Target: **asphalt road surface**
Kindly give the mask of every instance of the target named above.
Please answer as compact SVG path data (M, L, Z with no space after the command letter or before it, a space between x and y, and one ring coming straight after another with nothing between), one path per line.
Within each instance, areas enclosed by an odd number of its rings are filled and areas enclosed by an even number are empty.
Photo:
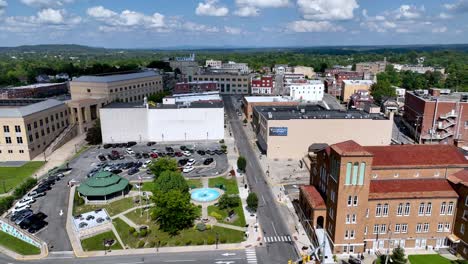
M237 115L236 110L230 97L225 96L224 99L225 108L232 131L235 138L237 147L241 155L245 157L247 161L246 175L251 191L257 193L259 200L258 217L265 237L285 237L290 236L290 234L273 195L270 188L266 182L266 177L257 159L257 156L252 148L252 144L249 140L242 127L241 119ZM270 243L266 243L266 254L262 254L262 260L266 263L287 263L288 259L296 260L298 255L292 242L280 240Z

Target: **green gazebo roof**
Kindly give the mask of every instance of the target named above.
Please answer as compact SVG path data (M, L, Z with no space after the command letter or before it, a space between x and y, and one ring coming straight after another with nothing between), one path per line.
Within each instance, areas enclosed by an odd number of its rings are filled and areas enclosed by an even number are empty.
M103 196L111 194L125 190L129 184L128 180L110 172L104 171L99 172L93 177L80 184L80 185L77 189L79 193L85 196Z

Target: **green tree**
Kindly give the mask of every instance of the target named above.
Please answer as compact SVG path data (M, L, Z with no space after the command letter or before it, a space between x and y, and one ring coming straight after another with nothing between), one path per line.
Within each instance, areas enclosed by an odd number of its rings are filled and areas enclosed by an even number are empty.
M392 263L399 264L406 264L407 262L405 255L404 249L399 246L396 248L394 248L391 257Z
M219 205L217 206L221 209L225 209L237 207L240 203L239 197L237 195L233 195L223 194L219 200L218 203Z
M246 159L244 158L246 157L240 156L239 156L237 161L237 165L238 169L244 172L245 172L246 167L247 163Z
M150 171L152 172L155 177L155 181L157 180L162 173L162 172L166 171L170 171L175 172L179 171L176 159L175 159L168 157L162 157L151 163L149 167Z
M166 72L170 72L172 71L172 67L171 69L169 62L162 61L158 60L159 61L152 61L146 66L149 68L155 68L164 70Z
M381 103L383 98L388 97L392 97L396 95L395 93L395 89L392 88L390 83L387 79L383 79L383 80L378 81L371 86L371 94L378 103Z
M190 197L188 193L183 193L178 190L171 190L164 194L153 195L153 199L156 206L152 209L152 219L157 221L159 223L160 229L173 235L177 234L178 231L192 226L194 221L197 216L197 208L190 201Z
M256 194L257 193L250 192L247 198L247 204L248 208L254 211L256 211L258 207L258 198Z
M88 129L86 133L86 137L85 139L89 144L93 145L97 145L102 143L102 137L100 120L98 119L97 119L94 124L94 126Z
M178 190L182 192L182 193L186 193L189 191L189 187L186 180L185 179L182 174L178 171L174 171L166 170L161 173L159 177L154 180L155 186L153 193L166 193L171 190Z
M161 91L163 92L160 92L153 94L148 97L148 101L151 101L157 103L161 103L164 97L168 96L170 93L165 91Z

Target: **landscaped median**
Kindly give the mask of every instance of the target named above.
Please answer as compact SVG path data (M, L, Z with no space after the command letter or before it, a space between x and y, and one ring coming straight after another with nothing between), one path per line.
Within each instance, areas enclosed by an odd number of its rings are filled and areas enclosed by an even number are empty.
M220 188L225 190L225 195L229 197L228 199L235 200L231 202L231 206L223 205L223 197L219 200L217 204L208 206L208 215L214 217L217 221L221 223L233 225L241 227L245 227L246 223L243 209L241 200L238 196L239 192L236 179L232 177L228 179L224 177L218 177L209 179L209 187L214 188ZM232 219L229 219L230 213L235 213L231 215Z
M0 244L1 246L19 254L22 255L28 256L29 255L39 255L41 252L40 248L34 246L21 240L2 231L0 231Z

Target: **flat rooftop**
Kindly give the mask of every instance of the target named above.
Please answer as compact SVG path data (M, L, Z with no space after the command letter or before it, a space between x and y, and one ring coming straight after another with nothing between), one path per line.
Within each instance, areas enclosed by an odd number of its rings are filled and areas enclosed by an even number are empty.
M347 84L356 85L371 85L375 82L371 80L343 80L343 83Z
M461 102L464 96L467 100L468 98L468 93L455 92L451 93L445 93L438 96L431 96L427 90L423 90L421 91L406 91L406 92L415 96L421 99L429 102L432 101L436 102L434 101L453 102ZM443 90L448 90L446 89L440 89Z
M289 102L294 101L291 97L277 96L244 96L245 100L249 103L264 102Z
M98 75L81 76L73 79L72 82L85 82L106 83L124 81L142 78L155 77L160 75L153 71L143 71L141 72L130 73L120 74Z
M0 90L4 91L13 90L30 89L34 89L44 87L48 87L53 86L66 84L66 82L61 82L63 83L40 83L28 85L15 87L8 87L0 89Z
M59 106L64 105L64 102L58 100L52 99L6 99L4 100L0 100L0 118L18 117L22 117L27 116L32 114L50 109Z
M365 119L384 120L388 119L381 113L375 114L368 113L364 111L358 110L329 110L322 106L317 104L313 105L285 106L254 106L254 112L257 112L264 117L269 120L280 120L303 119Z
M155 106L149 106L149 109L170 109L193 108L222 108L225 106L221 100L215 100L213 101L198 101L185 104L183 103L169 104L165 104L159 103ZM113 102L103 107L103 109L124 109L147 108L141 103L131 103Z

